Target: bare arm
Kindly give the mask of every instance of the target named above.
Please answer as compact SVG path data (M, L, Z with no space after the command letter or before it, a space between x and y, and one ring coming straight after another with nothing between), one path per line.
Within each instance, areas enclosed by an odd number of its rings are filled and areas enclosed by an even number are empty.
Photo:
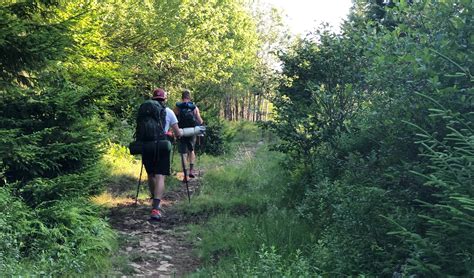
M180 138L182 135L177 123L176 123L172 125L171 124L171 128L172 130L174 135L178 138Z
M196 105L196 109L194 111L196 119L199 125L202 125L203 123L203 121L200 115L200 112L198 107Z

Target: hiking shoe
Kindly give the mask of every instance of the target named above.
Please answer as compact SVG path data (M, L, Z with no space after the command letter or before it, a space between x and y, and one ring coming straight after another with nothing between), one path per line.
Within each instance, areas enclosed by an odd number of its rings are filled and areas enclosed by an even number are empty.
M162 217L162 214L160 210L158 209L152 209L150 216L150 220L153 221L160 221Z
M194 178L195 176L193 170L189 170L189 174L187 175L191 178Z

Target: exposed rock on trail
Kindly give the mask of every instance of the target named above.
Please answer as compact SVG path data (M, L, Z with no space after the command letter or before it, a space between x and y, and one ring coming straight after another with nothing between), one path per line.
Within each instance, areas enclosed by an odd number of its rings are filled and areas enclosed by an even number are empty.
M114 274L153 277L180 277L197 269L200 260L193 254L193 246L188 237L190 232L186 229L186 224L191 223L192 219L184 217L173 206L178 202L187 202L186 186L182 183L182 186L165 194L162 202L163 218L161 222L149 222L150 201L140 201L136 207L133 200L125 204L112 208L110 212L110 223L120 236L120 256L129 258L121 266L117 266ZM198 177L189 181L189 187L191 194L198 189ZM178 178L183 176L178 174Z

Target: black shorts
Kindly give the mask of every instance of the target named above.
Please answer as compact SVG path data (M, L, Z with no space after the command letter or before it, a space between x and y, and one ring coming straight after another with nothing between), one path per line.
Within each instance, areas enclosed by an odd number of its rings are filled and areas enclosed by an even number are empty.
M193 136L189 137L183 137L179 139L178 144L178 149L179 153L185 153L194 151L196 142L196 136Z
M164 140L159 142L147 142L142 155L142 161L145 167L146 171L148 175L154 175L158 174L167 176L170 175L170 160L171 144L168 140Z

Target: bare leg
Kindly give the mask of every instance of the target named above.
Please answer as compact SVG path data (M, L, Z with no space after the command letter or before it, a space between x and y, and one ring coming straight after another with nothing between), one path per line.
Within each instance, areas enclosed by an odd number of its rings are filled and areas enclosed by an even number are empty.
M150 194L153 198L155 196L154 193L155 183L156 183L155 179L156 179L154 175L150 175L149 173L148 178L148 185Z
M148 183L150 191L150 192L153 196L153 198L157 199L161 199L163 195L165 187L165 177L164 175L160 175L156 174L158 175L149 175L148 178Z
M153 183L153 193L152 210L151 214L150 219L156 221L160 221L162 216L160 210L161 206L160 205L164 190L164 185L165 177L166 176L157 174L158 175L154 175L152 179Z
M155 175L156 182L154 190L154 198L161 199L163 195L165 187L165 176L163 175Z
M194 164L195 159L195 155L194 151L189 152L187 154L188 160L190 164Z

